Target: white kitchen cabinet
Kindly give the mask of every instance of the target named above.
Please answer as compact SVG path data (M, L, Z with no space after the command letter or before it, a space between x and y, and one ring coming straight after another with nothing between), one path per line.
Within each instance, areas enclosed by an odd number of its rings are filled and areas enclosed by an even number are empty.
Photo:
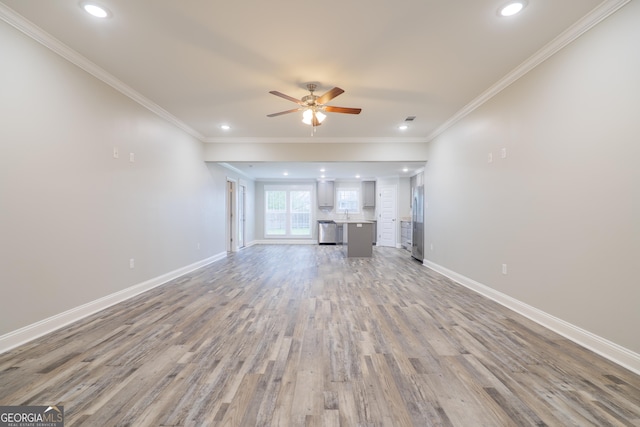
M333 208L334 204L334 181L321 181L317 183L317 192L318 208Z

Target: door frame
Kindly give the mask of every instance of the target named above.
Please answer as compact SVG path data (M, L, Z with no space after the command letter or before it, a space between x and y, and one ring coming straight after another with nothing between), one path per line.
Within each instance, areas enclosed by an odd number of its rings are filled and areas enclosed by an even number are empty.
M238 250L243 249L246 245L246 219L247 197L247 186L245 181L240 180L237 188L238 192L238 201L237 210L238 212L237 217L238 221L237 236L237 246Z
M237 221L236 217L237 203L237 181L227 176L225 189L226 193L225 200L226 198L226 225L225 229L226 241L226 248L227 252L236 252L238 249L236 241L237 231Z

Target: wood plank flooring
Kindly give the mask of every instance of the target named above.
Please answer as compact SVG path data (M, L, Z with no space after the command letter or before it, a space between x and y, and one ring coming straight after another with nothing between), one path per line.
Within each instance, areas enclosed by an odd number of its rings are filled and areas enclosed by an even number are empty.
M425 268L400 249L375 247L373 259L346 259L339 248L328 246L254 246L0 356L0 405L65 405L66 426L545 426L640 426L640 377Z

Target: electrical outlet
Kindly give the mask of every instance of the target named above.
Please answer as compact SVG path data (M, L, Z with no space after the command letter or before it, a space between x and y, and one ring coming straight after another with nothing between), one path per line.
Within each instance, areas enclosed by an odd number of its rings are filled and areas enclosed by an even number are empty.
M118 147L113 147L113 158L117 159L118 157L119 159L119 151Z
M488 153L488 155L487 159L488 163L492 163L493 161L493 155L490 151L490 153Z
M507 264L502 264L502 274L506 275L507 273Z
M130 153L129 156L129 161L131 162L135 162L135 153Z
M430 245L430 250L433 251L434 250L434 246L432 242Z
M507 151L506 147L502 147L504 148L501 148L501 150L500 154L502 159L505 159L507 156Z
M133 269L135 266L135 261L132 257L129 261L129 265L130 269Z
M200 243L197 243L197 249L200 250Z

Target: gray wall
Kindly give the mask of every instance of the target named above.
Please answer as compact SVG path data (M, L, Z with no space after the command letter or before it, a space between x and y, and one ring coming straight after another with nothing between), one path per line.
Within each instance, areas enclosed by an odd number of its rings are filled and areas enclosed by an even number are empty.
M425 256L429 260L636 352L640 352L640 290L637 265L640 252L640 119L640 2L631 2L616 13L572 43L430 143L425 173L426 215ZM508 264L508 275L501 274L502 263ZM507 148L507 158L501 159L500 149ZM488 164L487 153L493 153L493 162Z
M0 335L17 329L196 262L224 251L224 197L203 162L203 148L201 143L0 20L0 121L0 291ZM120 149L120 159L112 158L115 145ZM135 163L129 163L129 152L135 153ZM135 268L129 269L129 258L135 258Z

